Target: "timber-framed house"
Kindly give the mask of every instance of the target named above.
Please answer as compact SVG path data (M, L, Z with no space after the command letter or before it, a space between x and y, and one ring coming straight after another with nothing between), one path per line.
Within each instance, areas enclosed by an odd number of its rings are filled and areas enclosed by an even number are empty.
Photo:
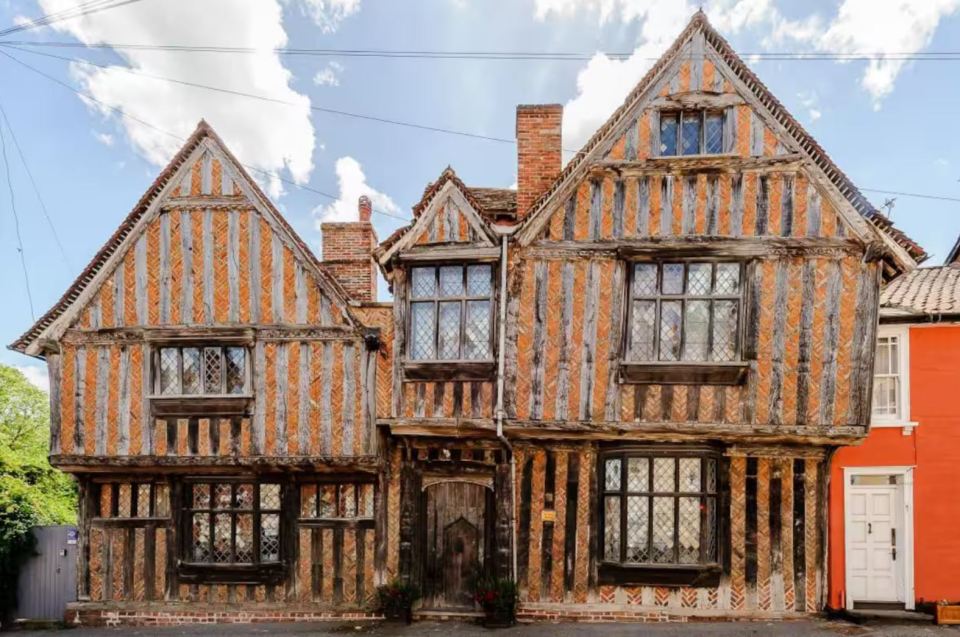
M881 216L699 13L583 148L562 167L560 105L517 108L518 189L470 188L449 168L427 187L410 224L377 245L363 200L359 222L324 226L324 262L319 262L204 123L62 300L12 347L47 360L50 367L54 463L77 475L82 490L79 602L70 610L83 621L163 622L213 616L222 620L369 615L374 585L398 578L422 588L421 611L472 612L471 581L479 573L518 579L522 618L655 619L710 617L790 617L824 607L826 497L831 453L868 433L879 284L915 266L923 252ZM376 304L376 267L391 285L393 303Z

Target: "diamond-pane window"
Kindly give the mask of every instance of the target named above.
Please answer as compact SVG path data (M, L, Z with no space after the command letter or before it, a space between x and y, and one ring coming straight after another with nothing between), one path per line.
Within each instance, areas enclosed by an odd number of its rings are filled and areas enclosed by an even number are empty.
M492 358L492 267L485 264L475 265L447 265L436 267L418 267L413 269L410 302L410 331L408 357L414 360L487 360Z
M684 362L696 363L737 361L740 355L739 342L740 306L742 301L741 268L740 263L692 261L687 263L639 263L634 265L629 312L628 344L625 351L628 362Z
M721 114L717 113L709 113L705 116L704 129L704 154L718 154L723 152L723 118Z
M438 358L445 360L454 360L459 358L460 334L461 302L440 302L439 307L440 314L438 324Z
M234 346L211 346L200 348L192 347L161 347L156 356L158 376L157 381L159 394L193 396L230 394L239 395L246 393L247 359L246 348Z
M716 564L717 486L717 460L710 456L686 455L659 455L652 447L649 452L607 453L603 461L603 488L601 510L603 546L603 562L637 567L670 564L693 565ZM624 461L626 465L626 481L620 479Z
M182 394L197 394L201 393L200 360L200 349L190 347L181 349L182 357Z
M701 150L701 134L702 114L698 112L685 112L682 117L681 143L683 155L692 155L699 154Z
M723 153L723 116L720 112L700 110L682 111L666 111L660 113L660 156L711 154Z
M179 393L179 351L175 348L161 348L160 353L159 394L175 394Z
M336 484L322 483L317 484L307 483L301 483L301 518L338 520L351 519L373 519L374 485L370 483L351 483Z
M249 482L222 481L213 483L201 482L190 482L187 487L192 491L186 510L191 526L191 534L184 553L186 562L209 564L253 564L279 561L280 549L280 485L275 483L254 484ZM259 555L254 551L258 541L261 548Z
M678 122L677 114L662 113L660 116L660 154L663 156L672 156L677 154L677 144Z
M203 377L204 394L217 394L222 393L223 379L222 350L219 348L204 348L202 355Z
M226 393L231 394L240 394L244 392L245 386L245 360L246 352L244 348L234 347L228 347L225 351L226 375Z

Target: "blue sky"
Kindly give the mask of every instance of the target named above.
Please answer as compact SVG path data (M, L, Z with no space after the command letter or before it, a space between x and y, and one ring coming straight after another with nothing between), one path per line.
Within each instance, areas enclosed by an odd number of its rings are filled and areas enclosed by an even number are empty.
M508 187L516 181L515 148L508 144L407 128L309 110L314 106L505 138L513 137L515 104L557 102L565 104L564 148L575 148L609 114L700 4L688 0L409 0L144 0L124 7L8 36L4 40L96 43L217 45L269 49L255 53L212 53L36 47L30 50L91 61L109 68L87 66L7 48L0 50L98 99L86 104L78 95L0 55L0 98L65 250L62 256L5 127L4 135L36 316L52 305L124 217L198 119L205 116L243 162L339 198L334 201L286 182L263 180L289 221L316 250L319 246L318 222L324 218L349 219L360 193L372 195L376 209L405 218L427 184L449 164L471 185ZM860 187L960 197L960 119L960 60L891 62L750 61L761 78ZM782 0L717 0L702 3L714 23L739 52L923 52L960 50L960 0L789 2ZM451 60L278 56L268 50L280 46L301 48L463 51L633 52L625 62L596 55L589 61ZM0 292L6 303L0 318L0 342L9 343L32 323L5 180L0 178ZM960 233L960 203L898 196L893 220L932 254L931 264L939 263ZM80 0L0 0L0 27L76 5ZM164 82L144 73L278 98L290 104L275 104ZM383 238L403 221L377 213L374 220ZM4 350L0 362L31 367L39 362ZM105 103L175 135L167 136L107 109ZM866 191L875 205L887 195Z

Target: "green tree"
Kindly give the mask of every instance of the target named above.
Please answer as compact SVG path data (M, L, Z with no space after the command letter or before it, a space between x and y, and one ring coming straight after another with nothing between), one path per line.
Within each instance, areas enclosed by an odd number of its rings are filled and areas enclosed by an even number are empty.
M37 525L75 523L77 504L76 488L72 478L49 465L49 402L46 393L31 385L22 373L11 367L0 364L0 617L6 617L16 604L17 575L23 563L33 552L35 542L30 528Z

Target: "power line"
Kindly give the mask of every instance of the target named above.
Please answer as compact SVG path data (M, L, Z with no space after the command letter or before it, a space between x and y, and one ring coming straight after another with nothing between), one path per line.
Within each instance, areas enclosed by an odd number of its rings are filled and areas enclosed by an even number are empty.
M131 74L176 84L237 96L299 108L303 104L268 96L167 77L152 74L123 66L101 64L84 59L28 50L0 42L2 46L26 53L72 62L80 63L104 69L117 69ZM421 130L501 143L516 144L516 139L499 137L416 123L318 106L311 103L308 107L313 111Z
M19 257L21 264L29 306L31 314L31 320L35 320L35 314L27 267L25 260L25 256L15 198L8 157L7 158L5 137L2 126L0 128L0 152L4 163L6 180L8 188L11 208L14 217L15 233L17 241Z
M301 106L282 99L165 77L146 73L122 66L98 64L81 58L74 58L47 53L25 50L15 46L9 47L19 51L72 62L79 62L102 68L115 68L133 74L192 87L286 105ZM433 127L397 120L359 114L311 105L312 110L423 130L516 145L516 140L498 137L489 136L452 129ZM21 65L87 98L139 123L180 140L184 139L162 130L144 121L129 115L121 109L104 103L45 73L9 54L0 49L0 53ZM960 198L906 192L864 188L858 188L863 191L934 200L960 202ZM269 176L277 177L283 181L332 199L338 199L338 197L297 184L274 173L270 173L261 169L245 165L246 167ZM405 220L409 219L375 209L379 214ZM580 152L563 148L564 152L574 153ZM1 41L0 46L6 46Z
M0 49L0 54L29 70L75 93L83 98L95 103L119 115L179 141L181 144L187 142L186 138L165 130L127 112L122 109L106 103L85 92L78 89L24 62ZM307 185L298 183L279 174L237 161L243 167L269 177L275 178L294 187L314 193L333 200L338 200L339 197L311 187ZM403 217L374 207L372 212L404 221L409 221L409 217Z
M1 102L0 104L0 113L9 131L15 147L31 184L40 206L42 212L49 226L64 262L68 269L73 270L58 233L43 199L40 190L30 169L11 123Z
M557 52L531 51L453 50L449 51L427 50L351 49L279 47L270 48L215 45L173 45L122 43L97 43L88 45L76 42L44 42L20 40L6 42L10 45L40 47L82 48L179 52L259 54L300 55L304 56L415 59L440 59L582 61L591 59L599 53L613 59L624 59L634 57L634 51ZM830 51L808 52L768 52L742 52L740 57L778 61L859 61L883 60L896 61L960 61L960 51L905 52L848 52ZM639 59L656 60L660 58L651 56Z
M89 15L135 3L142 0L91 0L66 9L39 17L33 20L0 31L0 38L8 35L56 23L65 20Z

